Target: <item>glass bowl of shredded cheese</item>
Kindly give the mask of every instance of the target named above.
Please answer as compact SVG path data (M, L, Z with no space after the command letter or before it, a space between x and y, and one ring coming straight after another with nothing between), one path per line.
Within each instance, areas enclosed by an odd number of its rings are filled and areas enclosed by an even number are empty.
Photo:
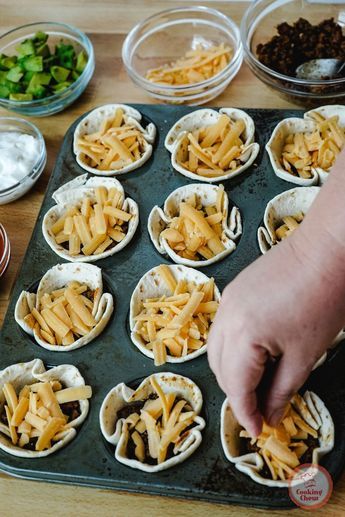
M31 123L23 119L12 117L0 117L0 205L9 203L19 198L29 191L36 182L43 171L46 163L47 154L44 139L38 128Z
M148 94L163 103L198 105L205 103L216 97L224 90L240 69L243 57L239 29L231 19L215 9L199 6L187 8L179 8L163 11L145 20L134 27L125 39L122 50L122 58L127 71L134 83L145 90Z

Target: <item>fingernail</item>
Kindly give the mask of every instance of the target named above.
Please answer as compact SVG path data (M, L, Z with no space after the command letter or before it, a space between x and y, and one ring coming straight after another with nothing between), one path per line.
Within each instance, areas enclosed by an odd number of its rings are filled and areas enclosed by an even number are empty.
M279 409L272 412L270 416L269 415L267 424L273 427L277 427L280 423L283 415L283 410Z
M258 419L258 421L248 426L247 430L251 437L256 438L261 434L262 430L262 419Z

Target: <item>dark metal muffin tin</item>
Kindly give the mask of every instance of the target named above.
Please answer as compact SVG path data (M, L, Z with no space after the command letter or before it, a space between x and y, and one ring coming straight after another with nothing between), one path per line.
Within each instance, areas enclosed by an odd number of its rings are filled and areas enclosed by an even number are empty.
M171 263L169 259L158 254L148 236L147 221L150 210L155 204L162 205L171 190L191 182L172 168L168 151L164 147L164 138L170 126L194 108L154 105L133 105L144 115L144 122L153 121L158 130L152 158L140 168L119 178L127 194L139 204L140 224L132 241L119 253L97 262L104 274L105 291L114 293L115 312L103 333L87 346L71 352L53 353L42 348L20 330L14 319L14 306L20 292L37 282L49 268L63 261L49 247L43 238L41 227L43 216L54 203L51 196L58 187L85 171L77 165L72 149L73 133L78 120L66 133L20 273L17 279L1 335L0 354L0 368L37 357L42 359L47 367L70 362L78 367L93 391L88 417L71 443L51 456L39 459L19 459L0 450L0 469L10 474L32 479L92 486L137 492L263 507L280 508L293 506L286 489L271 488L259 485L240 472L225 459L220 442L220 410L224 397L208 366L206 355L180 365L167 364L158 368L131 343L127 318L131 294L142 275L151 268L161 263ZM189 459L174 468L155 474L148 474L125 466L115 461L113 448L103 440L99 425L99 409L106 394L113 386L123 381L134 386L147 376L156 371L172 371L194 379L204 395L203 415L207 422L201 446ZM260 255L256 235L268 201L277 194L295 186L275 177L264 147L274 127L282 118L302 115L300 110L278 110L246 109L256 123L256 140L262 146L257 160L249 169L234 179L223 182L232 202L240 208L243 222L243 233L236 250L222 261L201 270L209 276L213 275L220 290L245 267ZM307 387L315 391L325 402L333 417L336 429L334 450L322 461L335 480L340 474L345 460L345 379L344 372L345 350L339 349L336 360L330 360L310 376Z

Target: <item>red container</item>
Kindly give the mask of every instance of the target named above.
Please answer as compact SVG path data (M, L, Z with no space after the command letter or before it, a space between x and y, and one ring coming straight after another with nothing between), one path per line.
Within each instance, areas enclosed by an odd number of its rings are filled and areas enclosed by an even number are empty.
M4 274L7 267L9 263L10 257L10 242L3 226L0 223L0 277Z

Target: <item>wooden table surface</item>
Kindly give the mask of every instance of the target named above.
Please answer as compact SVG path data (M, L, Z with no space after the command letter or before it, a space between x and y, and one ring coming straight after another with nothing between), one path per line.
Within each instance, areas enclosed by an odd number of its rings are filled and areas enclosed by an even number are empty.
M19 25L40 21L58 21L75 25L88 34L94 46L96 58L96 68L94 76L82 97L72 106L63 112L48 118L31 119L43 133L47 145L48 159L46 169L32 191L18 201L0 208L0 220L4 225L11 241L12 255L10 265L5 275L0 281L0 325L3 320L17 273L21 265L56 157L64 135L71 123L84 112L95 106L111 102L153 102L129 80L121 60L121 47L126 34L135 23L158 11L176 6L189 5L193 2L124 0L70 0L66 1L12 0L0 0L0 34ZM6 517L35 515L49 517L61 513L70 516L77 515L81 517L91 515L135 517L141 515L191 516L195 515L206 516L209 512L216 516L242 516L267 515L267 511L231 506L227 506L87 488L58 485L15 479L0 473L0 515ZM243 65L238 75L222 95L213 101L213 105L222 106L269 108L296 107L271 91L254 77L247 66ZM336 517L345 515L345 478L343 474L329 503L322 509L318 511L319 515ZM247 2L213 2L199 2L217 8L239 23ZM271 515L286 515L286 512L270 511ZM303 515L301 510L295 510L293 516ZM0 109L0 116L9 114Z

